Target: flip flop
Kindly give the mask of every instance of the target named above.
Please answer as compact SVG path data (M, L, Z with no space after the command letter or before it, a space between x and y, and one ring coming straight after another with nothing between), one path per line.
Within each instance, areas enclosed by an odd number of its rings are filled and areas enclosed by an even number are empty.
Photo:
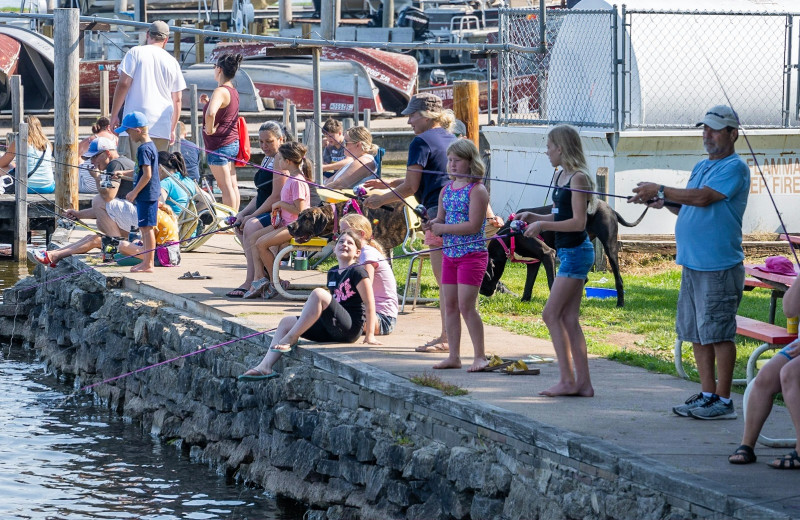
M506 371L500 372L508 375L539 375L540 373L540 369L536 368L535 369L521 370L512 371L512 372Z
M284 344L280 344L275 347L271 347L270 350L282 353L287 353L291 351L293 346L291 345Z
M188 271L181 276L177 278L180 280L189 280L194 279L198 280L207 279L211 279L211 276L201 275L198 270L193 273Z
M225 294L226 297L231 298L243 298L244 294L246 293L248 289L244 287L239 287Z
M244 374L238 376L237 379L240 381L259 381L266 380L274 378L279 377L280 373L273 372L266 374L261 371L254 368L249 370ZM246 374L251 371L258 374Z
M551 363L555 361L555 359L551 357L536 355L531 354L522 360L527 364L536 364Z
M481 370L475 371L478 372L492 372L503 369L509 366L514 363L513 359L512 361L508 361L495 366L488 366Z
M416 352L431 353L445 353L449 352L449 347L443 347L441 343L435 344L427 344L419 346L414 349Z

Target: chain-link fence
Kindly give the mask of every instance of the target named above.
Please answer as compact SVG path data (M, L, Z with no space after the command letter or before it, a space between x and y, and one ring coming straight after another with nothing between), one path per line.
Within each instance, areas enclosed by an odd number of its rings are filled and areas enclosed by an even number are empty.
M800 127L800 93L798 29L791 30L797 14L777 13L633 11L546 10L546 46L541 53L539 9L503 9L501 13L501 43L526 48L531 51L510 50L501 54L499 119L502 124L554 124L564 122L579 126L626 128L673 128L692 127L707 108L716 104L729 104L735 108L744 126L769 128Z
M743 125L750 127L773 127L796 126L797 120L789 117L791 57L798 49L792 49L791 23L792 15L763 13L692 13L629 11L625 14L627 30L624 47L624 127L654 128L659 127L694 127L703 108L719 104L729 104L736 109Z
M616 66L613 54L614 25L616 21L615 11L565 10L546 10L546 43L543 52L528 52L510 51L502 54L501 73L501 123L506 124L532 123L545 124L568 122L582 126L614 127L614 81ZM500 12L502 41L537 50L541 49L539 9L505 9Z

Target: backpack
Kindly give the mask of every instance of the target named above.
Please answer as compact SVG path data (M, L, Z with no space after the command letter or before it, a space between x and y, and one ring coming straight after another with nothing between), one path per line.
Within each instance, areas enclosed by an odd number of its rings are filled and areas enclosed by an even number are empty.
M239 116L237 123L237 128L239 135L239 149L235 164L236 167L243 167L247 165L251 157L251 149L249 136L246 122L243 117Z

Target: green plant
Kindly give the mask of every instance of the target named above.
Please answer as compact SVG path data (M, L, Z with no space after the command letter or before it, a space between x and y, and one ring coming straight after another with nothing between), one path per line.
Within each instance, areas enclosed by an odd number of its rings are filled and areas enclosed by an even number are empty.
M411 376L410 381L415 384L432 388L439 390L448 396L460 396L469 394L467 390L450 383L444 382L440 377L430 373L426 372L412 377Z

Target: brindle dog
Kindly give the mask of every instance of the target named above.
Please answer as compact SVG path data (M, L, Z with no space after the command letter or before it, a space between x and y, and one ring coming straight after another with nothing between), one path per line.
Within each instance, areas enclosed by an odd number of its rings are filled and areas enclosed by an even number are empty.
M618 255L619 251L618 234L618 225L633 227L639 224L647 212L647 207L636 221L629 223L604 201L598 201L598 207L594 214L587 215L586 229L591 239L598 238L602 244L615 280L618 307L624 306L624 289L623 282L619 269ZM522 256L539 259L539 263L528 265L525 287L521 301L527 301L531 299L532 288L538 273L540 263L544 265L550 288L554 280L555 252L554 248L555 234L549 230L541 234L544 241L517 235L515 239L517 252ZM509 238L498 239L488 242L489 260L480 291L482 295L489 296L493 294L504 271L507 260L504 248L496 241L502 239L508 248ZM537 208L521 209L516 213L529 212L544 214L550 212L551 206ZM509 234L508 222L498 231L497 236Z
M364 209L364 215L373 225L373 239L382 247L386 253L390 254L393 248L402 243L406 235L407 230L403 213L404 207L403 203L399 201L396 203L388 204L376 209ZM288 225L287 229L295 240L299 243L303 243L314 237L327 236L334 232L334 222L333 213L334 207L340 219L343 215L347 202L341 202L334 205L326 203L316 207L307 208L300 213L296 221Z

